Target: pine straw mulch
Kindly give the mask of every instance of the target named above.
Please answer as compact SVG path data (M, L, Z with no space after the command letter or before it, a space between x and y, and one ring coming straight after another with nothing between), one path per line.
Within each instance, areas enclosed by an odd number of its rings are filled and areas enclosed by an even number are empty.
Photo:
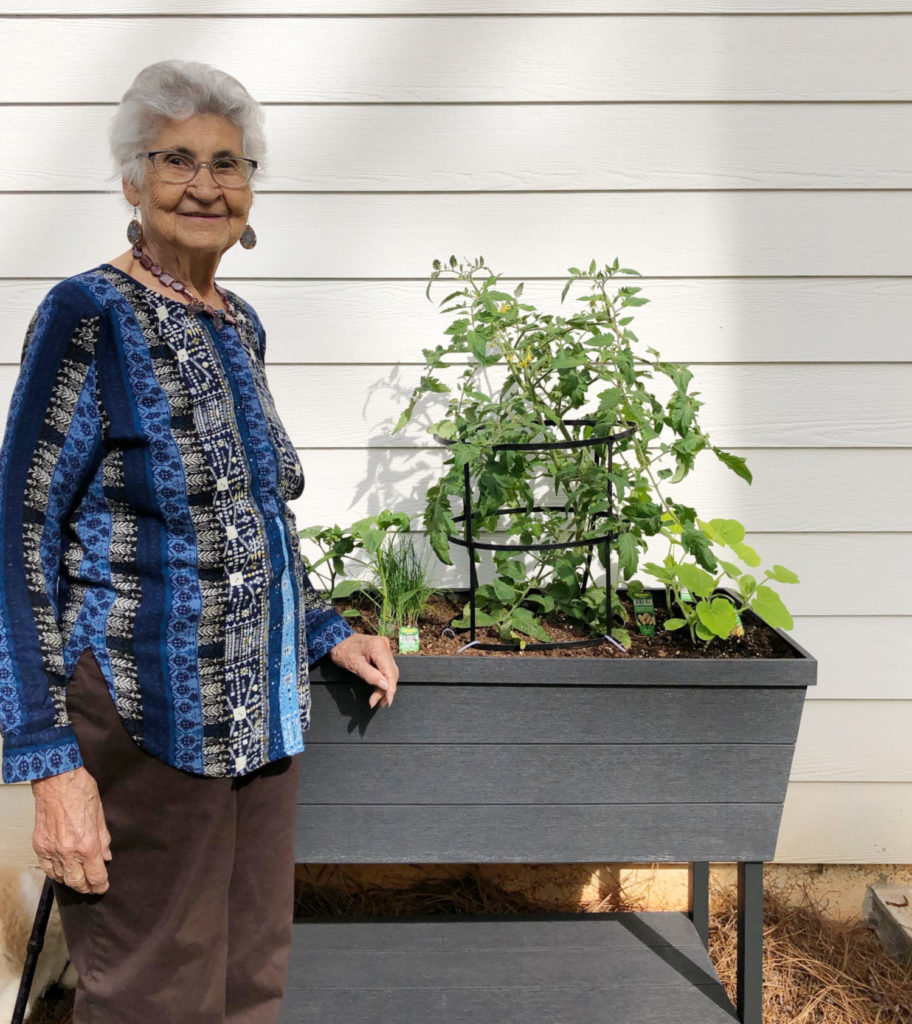
M889 959L871 931L863 923L844 924L823 916L806 894L794 889L779 888L766 883L764 912L764 1024L912 1024L912 963L903 966ZM298 883L296 897L296 919L331 916L511 913L582 909L578 906L546 904L497 887L473 871L461 878L423 882L407 890L389 890L377 886L346 883L339 887ZM711 900L710 953L725 987L734 999L737 953L736 947L737 903L734 889L715 889ZM72 1024L71 993L58 993L55 998L40 1003L28 1024ZM612 893L581 908L586 911L637 910L636 900L628 900L623 893Z

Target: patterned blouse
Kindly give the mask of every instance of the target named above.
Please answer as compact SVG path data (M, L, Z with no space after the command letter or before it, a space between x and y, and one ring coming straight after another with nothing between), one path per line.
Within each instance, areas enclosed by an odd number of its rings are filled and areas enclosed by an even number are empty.
M320 599L303 570L294 517L287 503L303 491L304 478L296 452L277 415L264 373L265 333L253 309L232 294L238 324L220 329L108 264L58 284L43 301L28 331L0 458L0 724L3 730L3 777L6 782L43 778L81 765L79 750L66 714L65 687L83 650L92 649L126 728L138 744L165 763L201 776L236 776L303 749L310 716L308 666L352 632L342 617Z

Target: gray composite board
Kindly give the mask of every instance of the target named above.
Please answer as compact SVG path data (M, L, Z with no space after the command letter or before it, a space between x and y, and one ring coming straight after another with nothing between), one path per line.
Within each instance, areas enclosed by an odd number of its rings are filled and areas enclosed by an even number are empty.
M661 804L459 805L307 805L300 810L296 830L296 859L300 862L327 863L449 863L681 861L768 861L773 857L782 803L718 803L682 802Z
M771 803L780 800L787 784L792 747L783 745L713 744L651 744L627 745L585 744L373 744L311 745L303 759L300 798L303 804L445 804L662 803L706 800L711 793L713 803Z
M532 680L541 685L604 686L765 687L805 687L816 682L816 661L789 638L791 644L802 657L777 659L751 659L695 658L691 659L625 658L547 658L515 655L479 657L405 655L397 658L402 683L447 683L452 685L481 684L492 686L529 685ZM348 674L331 663L315 665L313 678L319 682L351 682Z
M445 951L420 951L376 950L365 956L362 952L314 951L309 959L311 969L321 988L342 988L356 977L361 988L457 988L475 985L474 979L483 976L487 987L504 988L518 985L524 987L590 985L604 968L605 953L600 950L574 946L567 949L547 946L540 949L498 950L495 957L490 949L456 949ZM709 980L705 971L693 962L686 950L665 946L648 961L639 949L624 949L612 953L613 967L629 984L646 983L665 985L679 984L682 978L692 984L707 984Z
M390 1021L407 1024L437 1020L453 1024L538 1024L548 1020L590 1024L622 1021L627 1024L729 1024L734 1016L707 953L689 920L682 914L596 915L430 920L403 919L351 922L302 922L295 926L290 979L280 1024L378 1024Z
M596 948L608 951L639 949L644 942L651 947L703 947L689 916L680 912L599 913L557 912L548 914L510 915L443 915L431 917L399 917L394 920L365 917L315 919L303 922L307 926L296 928L295 946L306 950L353 951L385 950L389 947L391 923L400 926L395 929L395 948L404 951L455 949L542 949Z
M312 725L306 736L308 745L326 742L401 743L541 742L560 743L795 743L805 689L719 687L692 689L669 687L626 687L516 686L506 694L502 688L482 685L401 684L392 708L370 711L366 705L364 683L332 683L313 685Z
M732 1008L721 1002L721 986L690 986L682 980L682 986L617 985L596 988L415 989L383 990L348 987L341 989L317 990L289 988L278 1024L453 1024L627 1024L730 1024L737 1019ZM294 974L308 970L306 964L291 964Z

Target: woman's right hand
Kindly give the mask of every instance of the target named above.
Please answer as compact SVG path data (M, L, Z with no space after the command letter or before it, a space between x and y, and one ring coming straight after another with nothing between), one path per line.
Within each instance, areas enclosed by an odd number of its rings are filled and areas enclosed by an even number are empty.
M108 888L108 876L105 862L111 860L110 835L107 828L96 782L84 767L32 782L36 811L33 845L41 868L50 878L82 893L104 893Z

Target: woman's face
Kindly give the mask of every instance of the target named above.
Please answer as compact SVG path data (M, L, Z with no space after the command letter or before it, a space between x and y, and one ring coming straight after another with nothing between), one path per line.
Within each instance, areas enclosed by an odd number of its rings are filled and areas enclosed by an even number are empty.
M157 258L166 263L171 252L179 259L191 258L205 253L221 255L236 242L245 228L253 194L248 184L242 188L223 188L215 183L207 167L200 168L191 182L182 184L170 184L159 180L151 161L147 161L145 179L139 188L124 181L124 193L129 202L142 209L144 243ZM149 141L149 151L173 150L188 154L196 160L206 162L222 156L243 156L241 129L222 116L203 114L182 120L160 119L156 136Z

